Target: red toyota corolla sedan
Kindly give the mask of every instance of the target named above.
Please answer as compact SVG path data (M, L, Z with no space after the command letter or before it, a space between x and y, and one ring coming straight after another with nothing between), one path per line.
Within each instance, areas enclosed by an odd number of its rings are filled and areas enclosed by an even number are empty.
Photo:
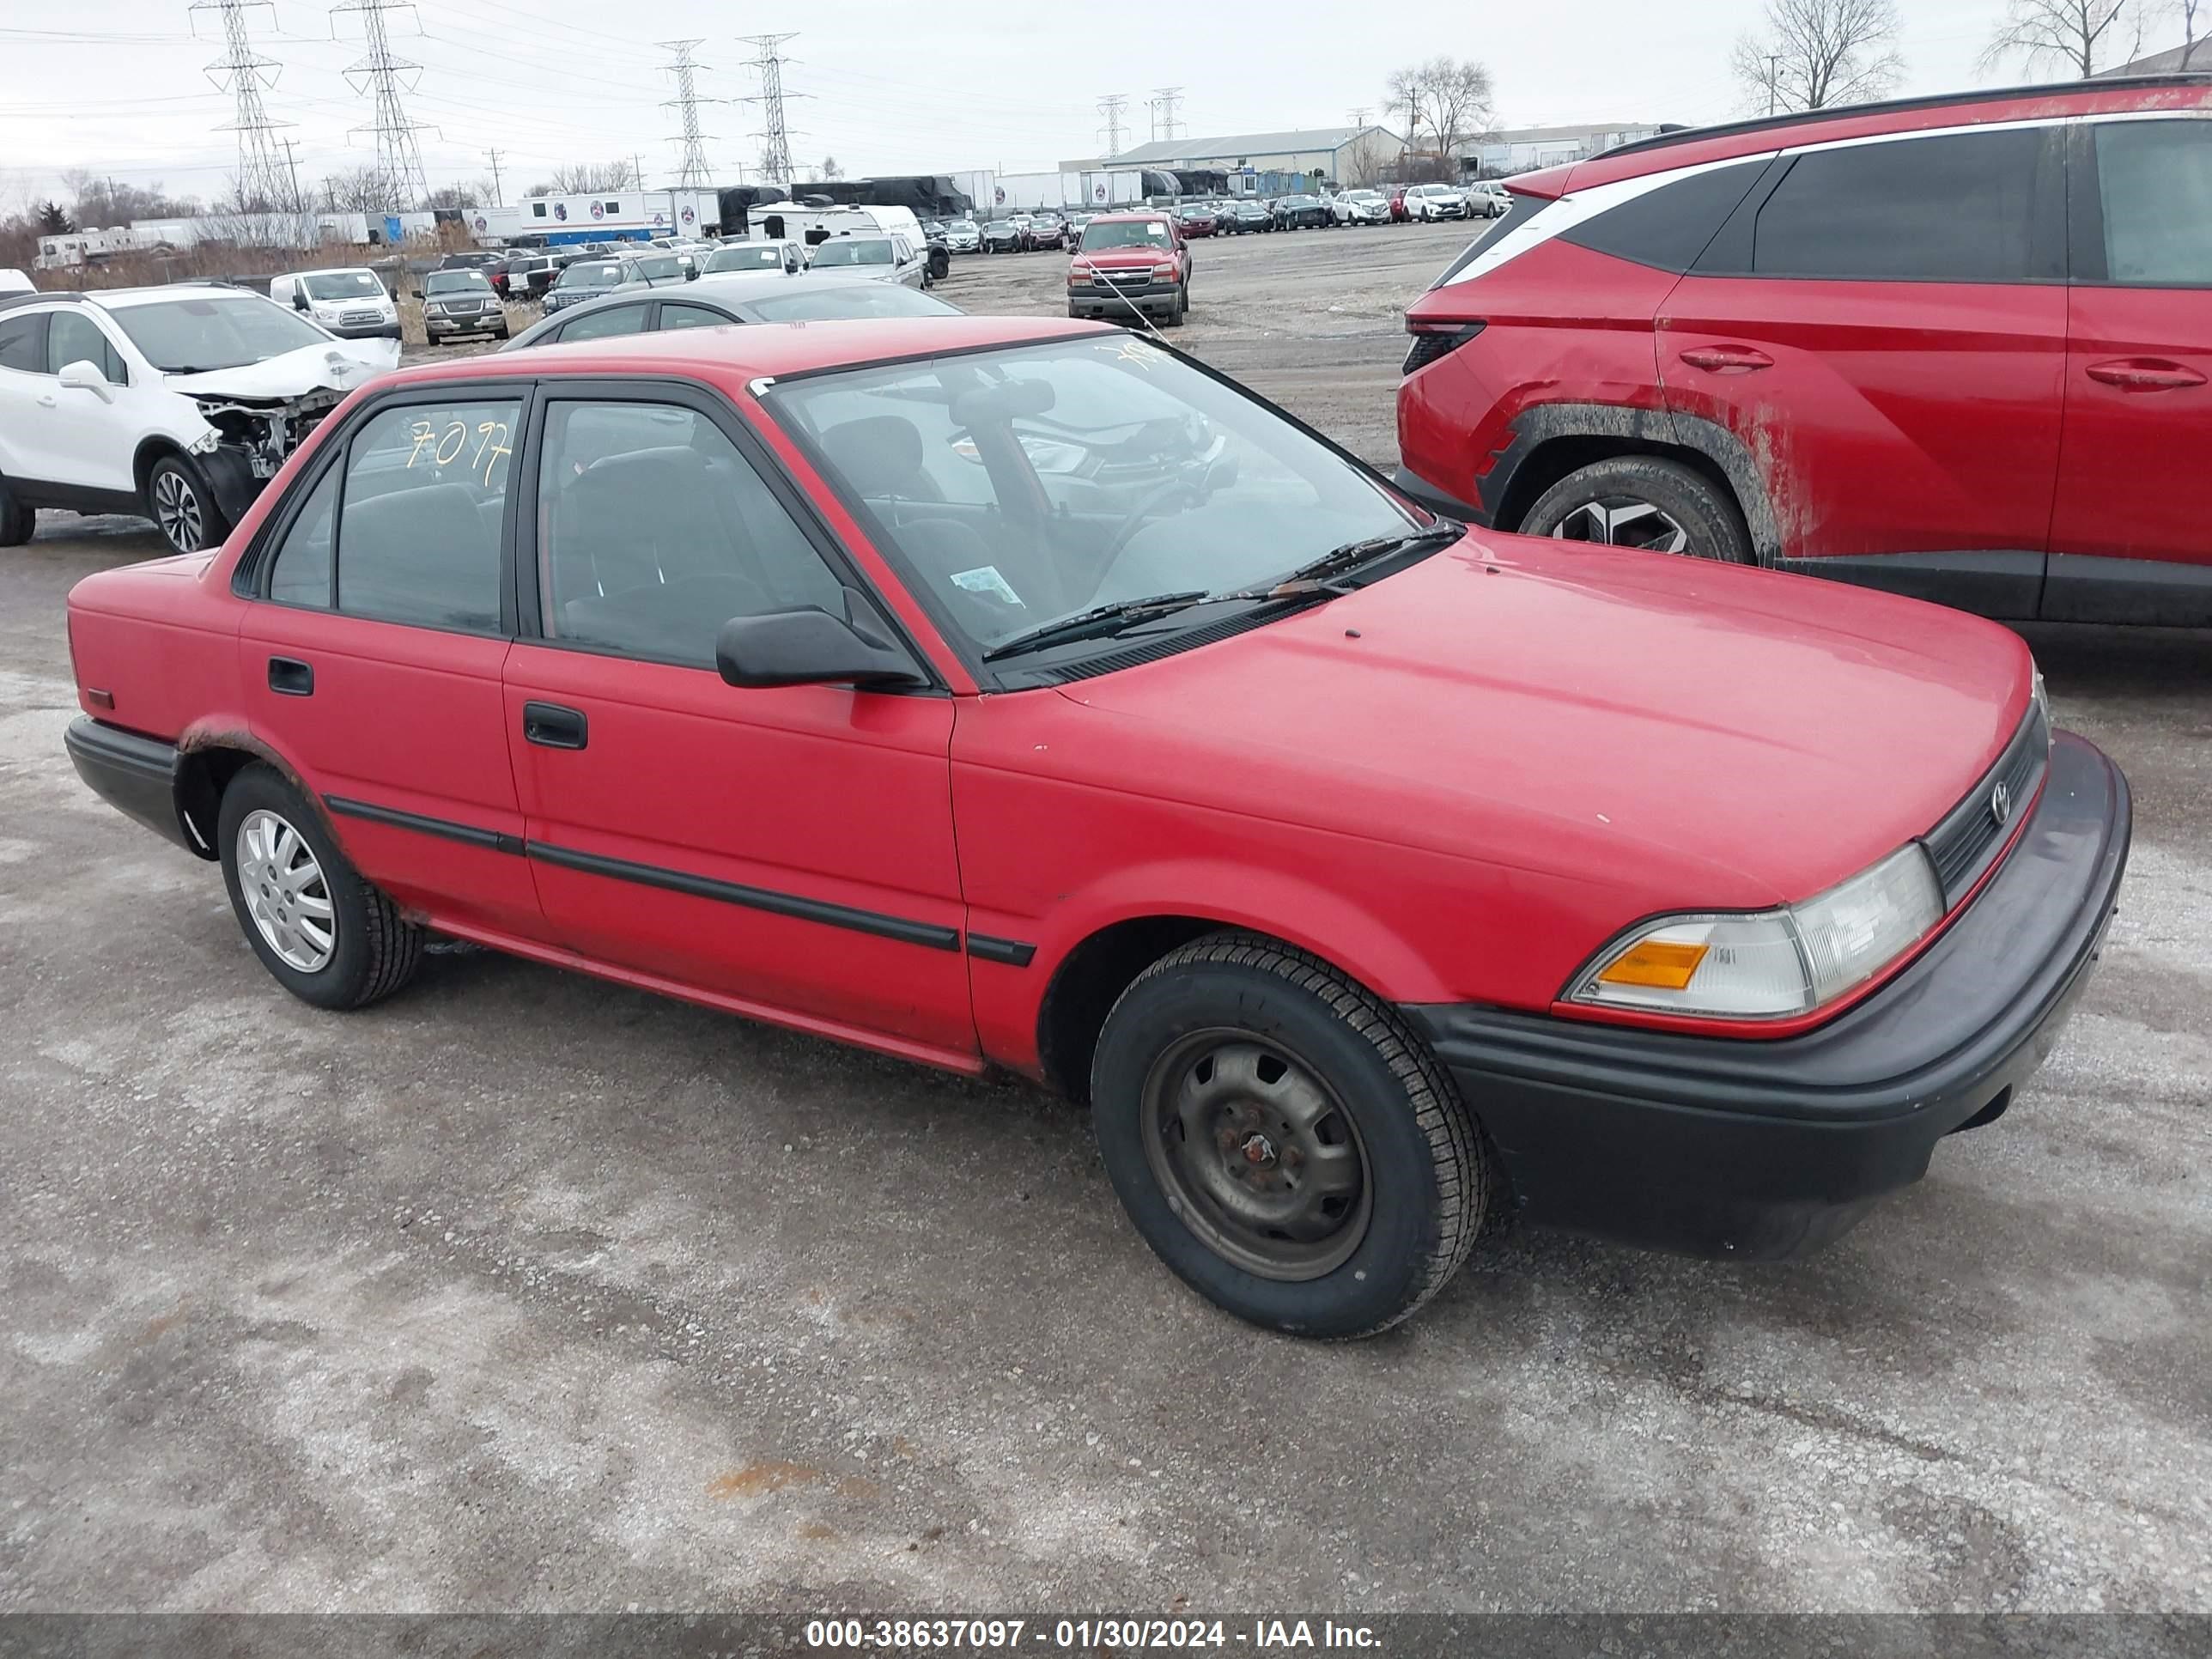
M2028 651L1999 627L1913 601L1749 569L1474 532L1423 512L1343 452L1198 364L1116 331L1059 321L950 319L687 331L436 364L375 381L328 416L218 551L102 573L72 592L69 622L83 714L67 741L84 780L119 808L222 868L246 941L280 984L320 1008L359 1008L404 986L432 935L461 939L963 1072L1011 1067L1091 1103L1105 1167L1140 1232L1175 1271L1228 1310L1282 1330L1343 1337L1389 1326L1445 1283L1488 1218L1504 1212L1699 1252L1771 1258L1818 1245L1924 1169L1940 1137L1998 1117L2047 1048L2097 952L2125 862L2130 807L2120 773L2088 743L2051 732Z

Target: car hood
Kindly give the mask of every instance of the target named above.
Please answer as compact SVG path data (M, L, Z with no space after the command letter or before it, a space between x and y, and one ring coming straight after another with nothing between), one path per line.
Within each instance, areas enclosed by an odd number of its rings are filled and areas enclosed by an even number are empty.
M400 343L386 339L343 340L332 339L252 363L190 374L167 374L163 382L167 389L192 396L276 399L297 397L324 387L349 392L374 374L398 366Z
M1062 687L1060 693L1104 717L1144 724L1154 792L1256 816L1612 884L1653 883L1666 907L1758 908L1820 892L1930 828L1988 770L2025 714L2034 669L2025 645L1996 624L1887 594L1704 562L1483 534L1346 596L1228 640Z

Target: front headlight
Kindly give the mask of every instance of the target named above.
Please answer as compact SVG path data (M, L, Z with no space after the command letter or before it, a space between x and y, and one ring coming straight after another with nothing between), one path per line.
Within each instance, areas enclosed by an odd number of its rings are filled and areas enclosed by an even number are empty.
M1605 951L1577 978L1565 1000L1585 1004L1710 1018L1753 1020L1785 1018L1818 1010L1875 975L1917 944L1945 915L1942 888L1926 853L1917 841L1811 900L1765 913L1682 915L1643 924Z

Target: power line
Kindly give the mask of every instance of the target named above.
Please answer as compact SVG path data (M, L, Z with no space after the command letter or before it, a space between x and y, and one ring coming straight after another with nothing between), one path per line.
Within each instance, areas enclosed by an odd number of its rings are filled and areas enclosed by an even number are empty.
M409 0L343 0L331 9L333 19L348 11L362 14L367 54L343 73L357 94L367 93L373 100L374 119L364 130L374 132L377 147L376 171L382 212L392 214L419 208L429 192L416 136L419 127L407 117L401 99L402 89L412 92L419 81L422 65L392 54L385 21L387 11L414 9Z
M1126 94L1117 93L1103 97L1096 106L1104 122L1102 132L1105 139L1107 156L1110 158L1119 155L1123 147L1121 138L1122 119L1128 101Z
M264 88L275 85L278 64L254 51L247 33L246 13L250 7L269 4L269 0L192 0L190 12L216 11L221 15L225 40L224 54L207 67L207 74L218 88L232 93L235 112L228 129L236 131L238 142L237 197L240 208L262 211L285 202L298 209L276 156L273 131L283 125L269 117L261 96Z
M1155 117L1154 135L1157 139L1171 141L1182 136L1180 130L1179 108L1184 90L1180 87L1155 89L1149 102Z
M796 37L794 32L738 39L756 48L759 55L749 62L758 76L761 89L758 97L746 100L762 105L765 128L755 136L763 139L761 166L765 180L789 188L794 174L784 106L787 94L782 83L782 60L779 49L782 43Z
M672 141L684 146L675 186L687 189L706 188L711 182L711 170L704 155L697 111L699 101L694 82L695 70L702 67L692 59L692 51L703 41L696 39L658 43L675 55L675 61L667 67L675 76L678 95L662 106L680 110L683 132Z

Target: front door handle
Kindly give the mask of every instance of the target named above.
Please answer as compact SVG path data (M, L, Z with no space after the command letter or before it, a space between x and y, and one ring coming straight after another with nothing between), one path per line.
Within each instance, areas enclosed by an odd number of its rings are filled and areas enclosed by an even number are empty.
M42 393L35 399L40 406L50 408L57 407L59 402L56 395L52 393Z
M582 750L587 746L588 722L583 711L547 702L528 702L523 707L523 731L526 742L541 746L567 750Z
M2154 391L2205 385L2206 375L2185 366L2163 358L2138 357L2107 361L2088 365L2085 371L2091 379L2129 391Z
M314 678L312 665L307 662L289 658L273 656L268 659L267 678L270 689L277 694L295 696L313 696Z
M1745 373L1771 367L1774 361L1765 354L1754 349L1735 344L1687 348L1680 353L1680 360L1690 366L1715 373Z

